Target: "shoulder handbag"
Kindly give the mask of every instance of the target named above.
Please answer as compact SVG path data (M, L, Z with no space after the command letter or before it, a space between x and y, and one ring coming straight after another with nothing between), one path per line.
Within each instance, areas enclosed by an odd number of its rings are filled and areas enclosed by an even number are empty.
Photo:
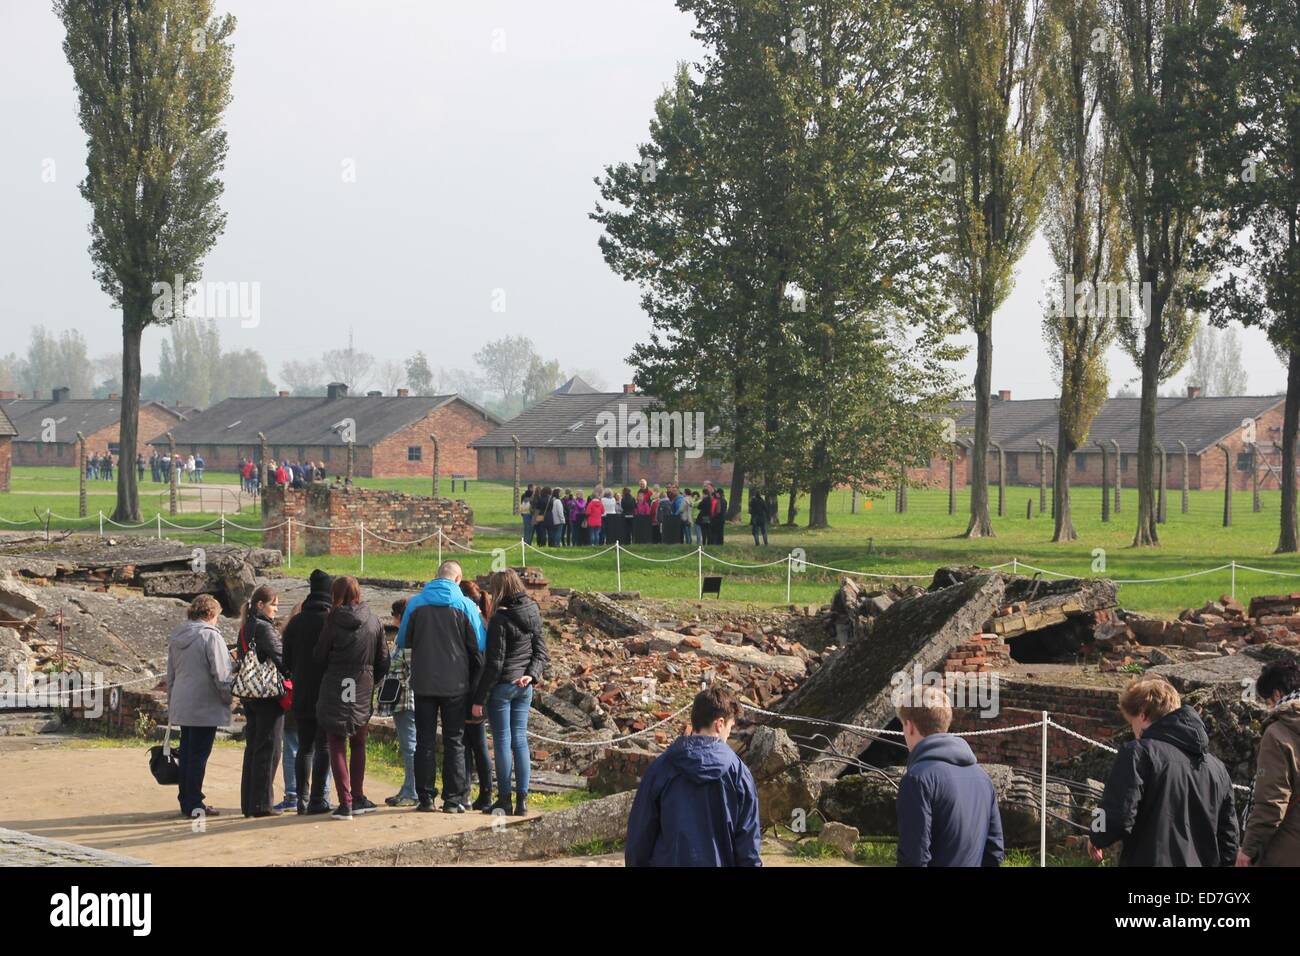
M158 784L166 786L179 784L179 775L178 748L170 747L170 738L171 726L169 715L163 743L150 748L149 755L149 770Z
M286 690L284 680L275 666L270 660L262 661L257 657L255 639L246 643L248 652L239 662L239 667L232 686L232 694L245 699L273 699L282 697Z

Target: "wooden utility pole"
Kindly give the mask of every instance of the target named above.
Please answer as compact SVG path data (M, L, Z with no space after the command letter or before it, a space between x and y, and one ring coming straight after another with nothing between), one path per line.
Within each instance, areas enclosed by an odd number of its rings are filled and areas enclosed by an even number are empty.
M432 463L432 496L436 498L440 497L440 448L439 441L436 434L430 434L433 458ZM454 496L454 486L452 490Z
M1100 449L1102 458L1102 470L1101 487L1102 491L1101 502L1101 519L1103 523L1108 523L1110 518L1109 461L1108 450L1102 441L1097 441L1093 443Z

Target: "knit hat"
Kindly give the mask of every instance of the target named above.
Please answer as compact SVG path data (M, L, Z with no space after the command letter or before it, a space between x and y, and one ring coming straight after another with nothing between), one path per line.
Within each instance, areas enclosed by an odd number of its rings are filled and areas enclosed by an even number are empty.
M314 594L321 594L330 595L332 588L333 580L332 576L320 569L314 569L309 578L309 584L310 592Z

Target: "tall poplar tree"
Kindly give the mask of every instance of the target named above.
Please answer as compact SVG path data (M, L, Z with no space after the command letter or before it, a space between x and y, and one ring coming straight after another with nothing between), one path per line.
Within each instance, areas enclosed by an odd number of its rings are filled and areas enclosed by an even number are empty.
M1098 81L1099 59L1105 47L1098 0L1045 0L1043 34L1045 71L1044 86L1047 116L1044 133L1053 161L1043 225L1054 266L1055 301L1044 321L1044 335L1052 348L1051 359L1060 380L1054 483L1054 542L1074 541L1077 537L1072 520L1069 482L1072 454L1086 442L1091 424L1105 403L1108 383L1105 355L1115 335L1112 310L1119 301L1113 290L1128 291L1124 269L1128 258L1119 211L1113 136L1101 120Z
M971 486L970 519L966 534L971 537L993 536L988 497L988 455L992 378L994 313L1010 292L1014 268L1034 235L1047 182L1047 158L1042 142L1042 44L1036 41L1043 0L934 0L942 98L949 129L937 173L950 187L955 216L948 243L949 287L959 315L976 337L975 423L969 470Z
M97 281L122 312L123 335L120 456L125 463L137 456L141 371L141 343L145 328L169 319L154 310L160 283L197 282L202 262L225 227L225 215L217 205L223 189L219 176L228 149L221 119L229 100L232 71L230 37L236 24L232 16L213 18L211 0L58 0L54 8L66 31L63 47L77 85L80 123L87 137L87 175L79 189L92 208L90 251ZM114 521L137 522L141 519L135 468L119 467ZM184 289L173 289L173 302L181 302Z

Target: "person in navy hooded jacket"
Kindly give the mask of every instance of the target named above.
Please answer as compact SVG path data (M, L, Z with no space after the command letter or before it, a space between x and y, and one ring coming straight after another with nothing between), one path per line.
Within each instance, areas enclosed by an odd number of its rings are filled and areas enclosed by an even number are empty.
M725 689L713 686L699 693L692 704L692 733L678 738L648 769L640 785L629 816L625 853L626 866L760 867L761 834L756 786L749 770L726 743L740 710L737 700Z
M910 754L897 797L899 833L897 860L900 866L960 867L999 866L1003 860L1003 832L994 786L964 739L948 733L953 711L946 692L939 686L917 686L897 699L897 713Z

